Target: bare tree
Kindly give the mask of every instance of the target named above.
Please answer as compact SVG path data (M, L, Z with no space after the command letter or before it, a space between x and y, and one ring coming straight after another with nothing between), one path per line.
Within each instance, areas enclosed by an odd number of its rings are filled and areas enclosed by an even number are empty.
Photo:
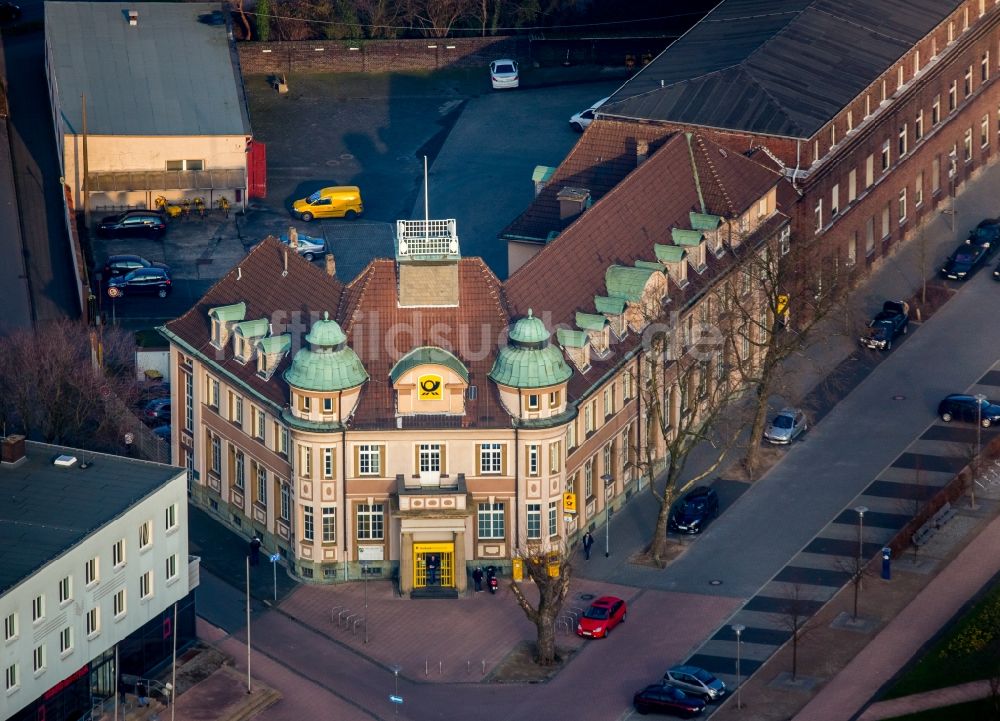
M403 5L393 0L355 0L359 15L367 28L368 36L374 39L392 39L398 35L398 28L403 22Z
M775 238L762 246L750 247L740 242L732 251L742 256L741 279L726 285L725 307L730 314L735 332L729 334L726 339L734 346L729 354L735 361L744 385L753 388L753 413L744 465L751 479L755 473L765 425L769 409L768 402L781 381L787 358L806 349L817 325L835 311L843 308L851 277L848 269L842 266L837 257L822 255L821 244L785 237ZM735 344L754 348L749 354L736 352Z
M859 604L860 596L865 578L871 575L868 562L860 554L849 558L845 557L839 557L836 562L839 569L848 574L853 592L852 621L856 621L858 617Z
M543 552L539 549L530 548L522 554L526 581L533 581L538 593L537 605L533 605L518 581L511 580L510 587L519 605L527 617L537 627L535 662L541 666L551 666L559 661L556 645L555 625L568 594L572 568L569 551L565 548Z
M248 40L252 39L252 32L249 20L244 7L244 0L235 0L236 9L240 17L241 22L244 29L244 39Z
M442 38L448 36L455 25L463 21L474 17L474 10L477 0L409 0L407 7L407 12L413 27L426 37Z
M791 676L793 682L797 679L797 660L798 644L815 626L811 621L811 604L802 595L800 586L796 583L791 591L782 610L784 614L781 618L781 622L791 633L792 655Z
M0 417L7 432L22 432L29 437L53 443L76 445L113 451L121 450L123 431L128 427L127 406L136 400L139 390L134 371L134 342L130 334L112 330L97 333L70 321L58 321L34 331L19 331L0 339L0 356L5 360L0 366Z

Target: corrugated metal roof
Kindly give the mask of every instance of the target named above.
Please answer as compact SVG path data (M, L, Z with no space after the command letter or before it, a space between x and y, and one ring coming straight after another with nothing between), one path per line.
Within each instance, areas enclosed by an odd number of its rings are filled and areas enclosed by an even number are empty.
M808 139L962 3L956 0L726 0L616 92L598 113L602 116L667 122Z
M81 94L86 94L88 133L98 135L186 136L191 135L246 135L250 132L224 22L219 23L221 6L215 3L46 2L45 7L45 36L59 99L60 110L69 132L82 132ZM138 11L138 25L129 25L128 10Z

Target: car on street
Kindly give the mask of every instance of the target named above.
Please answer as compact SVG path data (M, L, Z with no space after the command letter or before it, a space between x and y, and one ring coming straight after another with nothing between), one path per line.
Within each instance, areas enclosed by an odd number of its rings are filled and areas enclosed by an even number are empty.
M1000 407L987 398L977 399L974 395L960 394L953 394L948 396L939 403L938 414L944 422L955 420L974 423L980 423L984 429L1000 422Z
M310 222L315 218L336 218L341 217L351 220L363 213L363 203L359 186L333 186L320 189L303 199L297 200L293 203L292 214L296 217L306 222Z
M166 231L166 223L163 215L155 211L141 210L132 210L102 218L97 227L98 236L109 238L142 237L157 239L162 237Z
M717 701L726 695L726 687L723 681L719 680L707 671L699 667L687 665L678 665L668 669L663 678L664 683L677 687L686 693L708 701Z
M113 255L108 257L104 264L102 276L105 280L109 278L125 275L135 270L142 268L160 268L169 271L169 267L165 264L148 260L139 255Z
M12 2L5 0L0 3L0 23L13 22L17 20L21 17L22 12L20 7Z
M1000 245L1000 218L995 219L986 219L982 221L971 231L966 243L972 245L980 245L989 248L991 253Z
M169 424L171 417L171 398L157 398L148 402L142 412L142 419L147 423L151 425L159 426L165 423Z
M684 718L692 718L704 712L706 705L704 700L689 695L677 687L662 683L649 685L640 691L636 692L633 698L633 705L637 713L642 714L655 713L672 715Z
M516 61L509 59L498 59L490 63L490 76L493 89L502 89L515 88L519 87L519 80L518 67Z
M692 534L697 534L701 532L712 518L718 514L719 506L719 499L715 490L707 486L700 486L693 489L683 496L674 506L669 517L668 524L669 530L679 533Z
M569 123L574 130L581 133L590 125L594 118L597 110L610 99L606 97L599 100L587 109L575 114L569 119Z
M169 270L163 268L151 267L134 270L122 276L112 277L107 280L107 295L114 299L134 295L156 295L161 298L167 297L171 291L171 278Z
M773 444L789 444L801 434L807 430L808 425L804 412L799 409L790 407L783 409L776 414L764 431L764 439Z
M326 251L326 244L324 239L314 237L300 233L297 236L297 253L306 260L311 261L315 258L324 255ZM288 235L281 235L279 239L283 244L290 245L290 239Z
M603 596L594 601L590 606L581 616L578 622L576 632L580 637L601 638L606 638L612 629L619 624L625 621L627 611L626 602L622 599L612 596Z
M168 423L156 427L152 429L152 432L155 436L169 445L171 441L171 425Z
M996 281L1000 281L1000 265L999 263L995 269L994 268L993 275L993 279Z
M885 301L882 309L867 325L867 333L859 339L861 344L871 349L887 351L891 349L893 341L897 336L906 334L908 330L909 314L909 305L902 301Z
M942 277L953 280L965 280L986 261L989 253L989 247L962 243L946 261L940 272Z

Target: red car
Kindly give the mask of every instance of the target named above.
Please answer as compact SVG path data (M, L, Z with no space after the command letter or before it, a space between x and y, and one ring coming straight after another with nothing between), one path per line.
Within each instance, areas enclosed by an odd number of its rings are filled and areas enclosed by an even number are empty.
M581 617L578 623L576 631L578 636L597 638L606 637L614 627L626 620L626 604L624 600L613 596L605 596L594 601Z

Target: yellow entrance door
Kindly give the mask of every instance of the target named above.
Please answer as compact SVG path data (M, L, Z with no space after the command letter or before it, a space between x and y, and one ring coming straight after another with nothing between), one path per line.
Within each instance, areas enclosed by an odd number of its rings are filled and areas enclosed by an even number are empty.
M417 543L413 545L414 588L422 588L430 586L455 587L454 568L454 543Z

